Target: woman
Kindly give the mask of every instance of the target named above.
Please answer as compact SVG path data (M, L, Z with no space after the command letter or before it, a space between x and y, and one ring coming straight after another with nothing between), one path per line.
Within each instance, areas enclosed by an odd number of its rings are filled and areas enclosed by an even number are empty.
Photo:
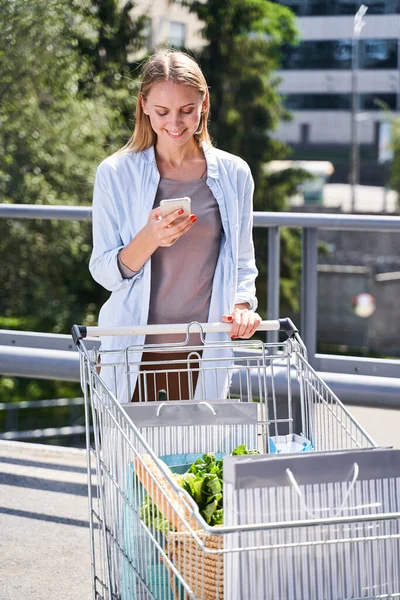
M249 166L240 158L212 147L207 127L209 111L209 95L205 78L196 62L182 52L160 49L148 60L144 68L136 112L134 135L122 150L106 159L98 168L95 182L93 208L93 250L89 267L93 278L112 293L100 312L99 324L103 326L220 321L232 323L232 338L248 338L252 336L261 320L256 312L255 279L257 274L252 237L252 198L254 186ZM165 338L126 336L102 339L102 349L120 351L120 356L102 356L102 363L124 359L123 349L133 345L138 348L129 355L129 363L140 361L141 353L138 349L145 342L164 342ZM130 401L136 384L137 370L126 377L122 368L103 368L102 377L113 389L119 401ZM159 205L162 198L191 197L192 214L184 216L179 209L162 219ZM227 376L219 390L210 384L206 397L222 397L226 390ZM215 350L204 348L203 359L216 357ZM206 339L223 340L228 336L223 334L211 334ZM136 388L134 400L142 399L141 392Z

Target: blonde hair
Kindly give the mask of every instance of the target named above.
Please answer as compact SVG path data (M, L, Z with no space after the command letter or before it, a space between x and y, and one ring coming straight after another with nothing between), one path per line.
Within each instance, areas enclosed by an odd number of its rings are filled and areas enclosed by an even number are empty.
M133 134L121 151L131 151L135 152L143 151L156 143L156 135L151 126L149 116L144 113L141 101L141 97L146 100L153 84L163 81L171 80L176 83L192 86L202 94L204 99L208 94L208 87L204 76L199 66L189 55L176 50L163 48L157 50L146 62L143 68L140 89L136 109L135 127ZM194 135L194 137L200 146L203 141L212 144L207 125L209 114L209 101L202 112L198 128Z

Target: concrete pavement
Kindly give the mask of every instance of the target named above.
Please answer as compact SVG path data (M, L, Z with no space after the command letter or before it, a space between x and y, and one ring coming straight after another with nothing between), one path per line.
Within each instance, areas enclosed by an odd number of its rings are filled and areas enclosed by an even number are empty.
M91 599L90 580L90 560L88 510L86 476L86 452L81 450L17 442L4 442L0 441L0 600L87 600Z
M388 409L379 409L370 407L352 406L347 406L358 422L362 425L377 444L385 446L392 446L396 448L400 448L400 410Z

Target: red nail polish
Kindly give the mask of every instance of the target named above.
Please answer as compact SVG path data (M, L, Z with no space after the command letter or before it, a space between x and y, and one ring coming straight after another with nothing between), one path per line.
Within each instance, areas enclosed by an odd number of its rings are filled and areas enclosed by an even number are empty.
M233 317L232 316L228 316L227 320L229 321L227 322L233 322Z
M183 209L179 209L178 211L178 215L180 215L184 213L184 210Z
M197 218L195 215L191 215L190 218L193 223L196 222Z

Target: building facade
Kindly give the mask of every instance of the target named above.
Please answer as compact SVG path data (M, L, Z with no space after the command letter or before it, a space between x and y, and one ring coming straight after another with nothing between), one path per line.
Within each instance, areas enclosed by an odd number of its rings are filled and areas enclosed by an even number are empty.
M196 15L190 13L187 7L184 7L179 0L136 0L132 15L146 15L148 19L148 50L160 44L165 44L178 47L185 47L193 51L202 47L203 41L200 33L201 25Z
M280 89L285 98L286 105L293 115L293 121L279 125L278 137L294 145L331 144L343 145L351 143L352 95L353 88L352 75L352 55L354 16L362 3L351 0L283 0L279 3L291 8L298 17L298 26L300 33L299 45L285 49L280 75L282 79ZM379 101L384 103L391 112L400 109L400 79L399 75L400 37L399 0L365 0L368 7L358 45L358 68L356 74L358 125L358 140L360 144L377 145L379 124L384 117Z
M333 162L335 171L331 181L345 183L349 181L351 143L353 138L352 125L357 117L357 143L360 153L359 181L364 184L383 185L387 179L386 169L377 161L380 123L388 117L383 107L393 113L400 111L400 0L366 0L368 7L357 48L358 60L353 60L354 46L353 37L354 17L362 3L351 0L278 0L279 4L285 5L296 14L300 43L282 49L282 61L280 91L292 116L292 121L281 122L275 136L294 147L294 159L327 160ZM202 47L201 22L178 0L137 0L134 13L148 15L148 50L160 43L187 48L194 52ZM354 96L357 101L356 110L352 109Z

